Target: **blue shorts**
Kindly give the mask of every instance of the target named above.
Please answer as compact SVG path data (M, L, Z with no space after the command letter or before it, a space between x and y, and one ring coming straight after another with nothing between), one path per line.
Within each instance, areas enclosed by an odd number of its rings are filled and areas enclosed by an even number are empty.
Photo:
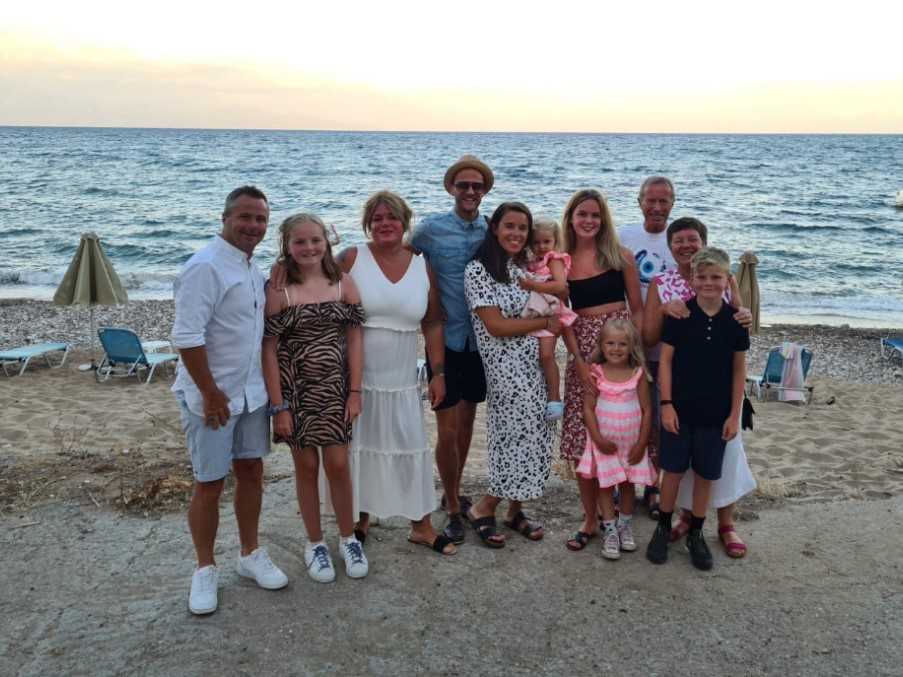
M182 428L186 436L186 442L190 452L194 479L200 482L210 482L222 479L228 474L234 459L256 459L264 457L270 450L270 425L266 406L262 406L252 412L248 412L246 403L243 413L231 415L226 424L214 430L206 425L204 418L190 411L183 398L179 397Z
M668 472L682 474L690 467L701 478L707 480L720 480L726 442L722 437L722 427L709 426L680 422L678 435L661 428L660 468Z

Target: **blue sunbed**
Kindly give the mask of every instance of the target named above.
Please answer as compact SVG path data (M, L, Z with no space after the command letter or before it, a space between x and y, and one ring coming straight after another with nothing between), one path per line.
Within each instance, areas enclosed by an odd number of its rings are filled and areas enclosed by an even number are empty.
M43 343L29 345L5 351L0 351L0 363L5 374L9 375L7 368L9 364L22 365L18 375L23 374L31 360L36 357L44 357L49 367L55 366L50 362L49 354L55 352L63 352L63 357L60 363L55 367L61 367L65 362L71 347L66 343Z

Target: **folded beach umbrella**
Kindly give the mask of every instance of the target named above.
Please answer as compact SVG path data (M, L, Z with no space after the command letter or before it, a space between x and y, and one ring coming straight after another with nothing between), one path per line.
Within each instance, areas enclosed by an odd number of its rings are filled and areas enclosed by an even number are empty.
M740 258L740 263L737 273L737 283L745 306L749 308L752 314L752 324L749 330L751 334L758 334L760 327L760 295L756 272L756 267L758 263L758 259L752 251L746 251Z
M94 341L96 337L94 329L94 305L115 305L127 303L128 298L119 278L104 251L97 235L93 233L83 233L81 238L78 249L70 264L68 269L53 298L54 303L58 305L89 305L90 323L91 368L95 367L94 358Z

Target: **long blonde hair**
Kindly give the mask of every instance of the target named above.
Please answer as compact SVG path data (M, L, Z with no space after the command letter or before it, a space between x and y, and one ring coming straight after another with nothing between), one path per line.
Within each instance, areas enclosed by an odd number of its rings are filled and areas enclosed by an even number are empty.
M573 255L576 248L576 235L573 224L573 213L578 205L587 200L594 200L600 206L601 224L599 231L595 237L596 253L596 259L600 268L605 269L622 270L625 264L617 234L607 201L601 193L594 189L583 189L574 193L568 202L562 218L562 232L565 251Z
M628 346L628 364L633 368L641 368L647 380L651 382L652 378L645 361L644 353L638 332L630 320L617 318L606 321L598 335L595 348L589 359L590 363L603 364L607 361L601 348L607 332L616 331L623 332L627 338Z
M322 271L332 284L338 283L342 277L342 270L334 259L332 251L332 242L325 223L316 215L308 213L300 213L288 217L281 224L279 229L280 237L280 251L277 261L285 266L287 278L290 283L302 284L305 280L298 265L289 253L289 246L292 231L296 226L306 223L312 223L320 227L326 243L326 250L321 261Z

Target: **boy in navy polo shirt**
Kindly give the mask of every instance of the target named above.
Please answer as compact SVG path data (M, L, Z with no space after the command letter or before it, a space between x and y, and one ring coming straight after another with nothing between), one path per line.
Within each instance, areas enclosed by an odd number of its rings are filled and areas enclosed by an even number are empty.
M730 276L728 255L720 249L706 248L696 253L691 262L693 276L690 282L697 296L686 303L690 317L679 320L666 316L663 328L659 375L662 432L661 437L660 465L664 472L661 491L661 509L659 523L647 548L647 559L659 565L667 560L673 510L681 477L691 467L694 473L692 516L686 542L693 565L702 570L712 569L712 556L702 533L712 482L720 478L726 442L738 434L746 373L745 352L749 347L749 333L732 318L736 311L723 300Z

